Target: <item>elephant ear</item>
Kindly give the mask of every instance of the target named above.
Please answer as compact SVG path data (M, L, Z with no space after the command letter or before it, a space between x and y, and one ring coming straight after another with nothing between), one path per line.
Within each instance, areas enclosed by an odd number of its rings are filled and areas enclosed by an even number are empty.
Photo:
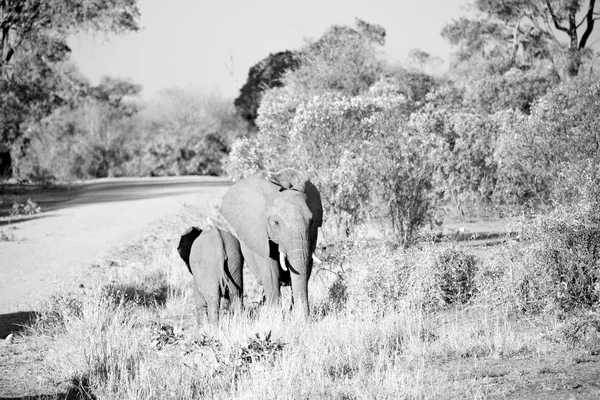
M310 251L314 252L316 248L318 233L318 228L322 226L323 219L323 209L320 194L315 185L307 179L307 180L302 181L293 188L305 194L307 199L307 204L313 216L313 223L310 229L311 245Z
M180 256L185 263L190 273L192 272L189 262L190 254L193 243L202 232L202 230L196 227L190 227L185 230L182 234L177 249Z
M321 227L322 225L323 209L320 194L318 190L314 184L309 180L307 179L302 181L293 187L293 189L305 194L307 198L307 204L309 208L313 215L313 223L316 228Z
M222 201L221 209L221 213L230 225L238 238L257 254L264 258L269 258L270 252L269 243L269 239L264 218L264 211L266 203L266 199L273 194L281 190L281 186L267 180L257 175L253 175L238 182L231 187L225 194Z

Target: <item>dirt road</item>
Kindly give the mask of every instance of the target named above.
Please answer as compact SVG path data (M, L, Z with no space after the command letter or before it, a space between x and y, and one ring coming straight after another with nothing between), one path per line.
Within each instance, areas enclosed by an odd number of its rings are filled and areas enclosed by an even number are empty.
M134 239L155 221L177 212L185 203L193 204L215 196L222 196L228 185L228 180L206 177L183 177L185 178L119 179L102 180L58 193L50 191L20 195L23 200L29 197L41 204L45 212L25 221L0 224L0 230L12 237L10 241L0 241L0 319L18 318L26 312L36 310L36 304L59 291L75 289L80 283L78 279L82 273L117 245L122 245ZM12 200L9 194L3 193L4 205Z

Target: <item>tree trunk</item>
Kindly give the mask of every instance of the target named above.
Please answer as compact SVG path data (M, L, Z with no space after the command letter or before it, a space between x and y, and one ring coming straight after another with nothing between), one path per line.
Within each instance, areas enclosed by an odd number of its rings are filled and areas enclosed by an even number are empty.
M13 170L11 154L9 149L4 148L0 147L0 180L6 180L11 178Z

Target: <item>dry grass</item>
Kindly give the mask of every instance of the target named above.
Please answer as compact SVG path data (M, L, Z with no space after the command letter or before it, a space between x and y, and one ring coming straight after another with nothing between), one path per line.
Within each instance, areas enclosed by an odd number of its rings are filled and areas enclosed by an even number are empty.
M106 262L103 282L83 297L62 296L51 301L22 339L23 343L47 343L48 351L38 370L50 382L70 382L70 392L80 398L118 399L269 398L294 399L317 398L355 399L370 398L477 398L512 395L551 375L557 383L568 373L563 370L584 365L597 366L593 344L598 337L597 314L566 319L546 314L518 315L510 306L481 304L466 298L453 304L442 295L450 289L440 284L440 271L460 270L463 258L455 257L438 268L447 248L427 247L410 254L372 243L352 243L327 256L311 280L312 321L307 325L286 312L257 308L254 304L261 294L252 276L248 276L247 308L242 315L224 315L219 326L197 326L189 273L175 251L180 232L189 225L205 226L204 216L211 211L190 208L162 224L134 245L121 249ZM406 272L416 263L425 268L417 275ZM402 291L393 286L404 280ZM286 288L284 303L290 299Z

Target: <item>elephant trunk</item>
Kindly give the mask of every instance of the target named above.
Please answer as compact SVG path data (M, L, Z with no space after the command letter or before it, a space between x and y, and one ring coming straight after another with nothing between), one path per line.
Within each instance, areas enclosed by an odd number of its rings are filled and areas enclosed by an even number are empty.
M287 254L290 267L291 267L290 275L294 302L294 308L300 311L305 318L307 318L309 314L308 287L308 281L311 273L312 265L312 258L306 240L301 240L302 245L295 247Z

